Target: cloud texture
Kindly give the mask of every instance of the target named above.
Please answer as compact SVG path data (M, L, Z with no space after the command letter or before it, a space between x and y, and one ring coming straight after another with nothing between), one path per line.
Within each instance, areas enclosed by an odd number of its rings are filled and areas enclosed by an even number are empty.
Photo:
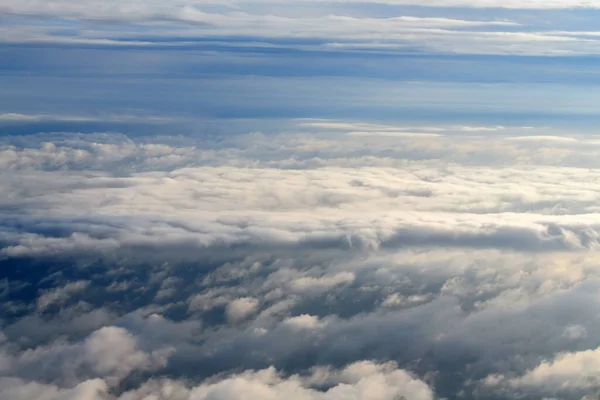
M49 44L64 46L138 47L142 48L171 47L178 49L190 47L251 48L257 51L268 49L288 49L303 52L357 52L403 54L460 54L568 56L599 53L598 32L593 24L581 24L579 19L573 25L558 21L553 29L520 13L525 11L574 13L582 9L593 13L600 8L599 1L557 0L551 1L529 0L445 0L423 1L409 0L329 1L322 5L312 0L280 1L250 1L246 0L218 1L107 1L100 3L89 1L27 1L3 0L0 4L0 12L6 15L8 22L3 30L1 44ZM58 22L66 29L54 29ZM455 16L447 17L449 8Z
M0 297L0 399L235 400L239 399L364 400L491 398L577 398L598 395L600 276L597 259L600 236L598 165L600 146L593 136L526 128L494 126L398 126L349 121L298 120L291 133L234 135L221 140L166 137L132 138L116 134L60 134L5 137L0 146L0 193Z

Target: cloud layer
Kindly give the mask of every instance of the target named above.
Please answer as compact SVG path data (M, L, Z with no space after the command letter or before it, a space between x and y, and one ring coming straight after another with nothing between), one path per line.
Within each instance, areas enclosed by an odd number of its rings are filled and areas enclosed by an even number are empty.
M235 135L220 141L167 137L130 138L113 134L64 134L4 137L0 150L2 200L0 204L1 276L0 399L256 399L283 398L325 400L353 399L520 398L524 396L573 399L598 394L598 317L600 277L596 258L600 232L597 179L598 142L591 136L500 126L397 126L348 121L296 120L296 133Z
M594 12L600 7L600 2L517 0L509 1L483 0L445 0L427 1L401 0L356 2L352 1L331 1L322 6L313 1L272 2L240 1L223 2L207 1L139 2L135 1L77 2L54 0L49 2L4 0L0 5L9 22L2 31L2 42L10 44L52 44L60 46L88 46L153 48L157 47L214 49L243 48L259 51L281 49L304 52L356 52L406 54L448 54L537 55L567 56L599 53L598 35L593 24L581 24L579 19L572 25L564 22L571 19L556 20L556 24L542 24L521 14L523 10L574 12L582 8ZM448 9L454 9L454 17L448 18ZM496 18L498 8L506 18ZM56 30L57 22L65 28ZM388 10L385 14L377 11L383 8Z

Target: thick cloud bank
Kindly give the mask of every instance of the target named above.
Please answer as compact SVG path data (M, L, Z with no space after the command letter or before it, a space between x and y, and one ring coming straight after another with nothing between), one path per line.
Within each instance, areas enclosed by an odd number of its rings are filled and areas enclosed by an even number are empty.
M0 358L0 400L111 400L255 400L376 400L593 398L600 393L600 296L600 273L597 254L600 244L600 143L595 138L524 128L486 127L408 127L337 121L302 120L292 131L270 136L258 133L205 140L170 136L135 138L114 134L61 134L6 137L0 145Z

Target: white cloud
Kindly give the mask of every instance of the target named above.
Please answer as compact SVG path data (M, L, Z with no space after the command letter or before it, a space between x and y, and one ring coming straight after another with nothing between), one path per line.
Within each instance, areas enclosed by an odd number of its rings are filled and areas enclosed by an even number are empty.
M12 376L22 378L31 378L68 385L80 383L86 378L101 378L106 385L114 386L134 371L148 371L164 366L171 352L169 348L158 345L148 353L141 350L137 339L125 329L112 326L105 326L93 332L83 342L70 344L57 341L46 346L40 346L22 351L16 355L8 342L0 349L0 353L6 357L6 365L2 372L6 376Z
M430 388L423 382L414 378L408 373L391 364L379 365L364 361L350 365L343 370L323 369L316 370L312 377L291 376L287 377L281 376L272 368L259 371L248 371L241 374L210 382L191 388L184 387L181 383L171 381L151 382L136 390L122 395L118 400L142 400L154 394L162 393L167 396L172 395L181 400L203 400L214 399L235 400L239 399L256 400L263 399L272 400L284 398L295 400L331 400L335 399L380 400L393 400L401 397L410 400L430 400L434 397ZM323 379L332 385L325 391L315 390L310 383Z
M7 245L1 252L6 256L101 252L106 254L126 247L180 245L188 248L227 245L270 243L274 246L312 247L316 245L334 248L372 249L402 246L441 246L494 247L539 250L589 250L597 246L599 219L595 170L557 166L480 167L484 160L499 156L539 163L541 159L522 159L530 151L527 143L450 137L442 136L439 140L394 138L399 158L404 154L425 154L427 159L398 159L396 165L355 168L369 153L373 159L383 160L380 154L390 145L389 138L384 138L365 149L358 138L342 137L349 158L340 159L332 139L327 136L320 140L292 143L287 156L303 162L303 151L318 152L326 167L299 170L281 169L285 159L250 168L230 166L195 166L163 172L169 166L159 161L169 153L181 154L179 163L204 162L203 151L190 147L178 148L156 144L97 144L66 141L64 145L44 144L40 150L8 148L7 168L18 168L0 180L6 207L28 209L22 220L33 232L4 230L0 235ZM546 147L536 148L536 158L548 151L547 163L576 163L597 160L598 150L578 140L572 149ZM300 277L289 284L297 289L328 287L353 280L350 273L333 277ZM128 173L121 178L101 172L76 172L77 168L119 168L119 162L130 168L155 171ZM212 154L210 163L218 163L234 152L249 159L255 155L225 147ZM264 155L281 153L278 138L265 138ZM35 233L36 227L71 230L68 234L55 237ZM477 146L483 159L474 165L444 165L474 158L473 149ZM68 167L71 171L38 171L47 166L44 157L52 161L51 169ZM363 146L363 155L351 155L356 144Z
M348 284L355 280L355 275L350 272L341 272L331 276L315 277L305 276L292 280L289 285L292 291L298 293L322 292L330 289L336 286Z
M226 309L226 313L227 317L230 322L238 322L247 318L257 310L259 303L257 299L251 298L239 298L232 301L227 305Z
M418 295L402 296L397 293L393 293L395 294L390 295L383 301L382 306L391 308L399 306L414 306L414 305L426 302L430 300L430 296L424 295Z
M600 387L600 380L598 377L600 373L600 349L595 349L569 353L563 353L556 356L553 360L545 361L519 378L510 381L510 384L520 386L531 386L543 388L566 389L578 389L590 387Z
M600 331L594 312L599 305L600 271L597 267L600 221L597 184L598 147L587 143L594 138L578 135L571 141L505 140L516 135L511 127L407 127L338 121L307 122L296 135L242 135L215 145L154 139L142 143L114 135L23 138L3 148L8 173L0 175L2 263L41 267L23 283L16 279L2 308L0 351L0 392L13 397L70 395L76 385L85 383L94 397L104 386L121 399L136 400L152 396L188 399L250 395L324 400L344 398L368 399L367 394L378 393L380 399L415 398L452 397L459 391L514 398L530 388L541 395L578 399L596 389L594 364ZM346 134L359 129L366 132L430 132L441 136L363 138ZM164 161L170 152L180 156L177 161Z
M484 380L484 384L489 387L495 387L514 388L529 392L533 392L550 396L563 395L568 397L580 395L585 398L585 393L597 392L600 388L600 380L598 376L600 372L600 349L558 353L553 359L543 361L538 365L527 371L521 376L517 378L507 378L502 375L490 375Z
M198 310L205 311L210 310L216 307L223 306L227 305L230 301L230 298L226 295L222 294L222 291L211 289L201 294L196 294L192 296L189 300L189 310L193 311Z
M45 292L38 298L37 303L37 310L42 311L52 304L61 303L68 299L70 295L71 295L84 290L89 285L90 281L77 281L75 282L71 282L62 287L56 288L49 291Z
M119 376L123 376L135 369L142 369L147 368L150 363L148 355L137 349L137 344L134 337L125 330L121 328L111 327L105 327L93 333L93 335L87 339L84 345L85 351L85 357L89 359L92 369L102 376L115 374Z
M100 116L59 115L51 114L32 114L10 113L0 113L0 121L7 121L11 122L15 121L19 122L42 121L55 121L78 122L122 122L142 120L150 122L159 122L171 121L171 119L164 117L150 116L120 115L108 114Z
M414 5L428 7L462 7L485 8L498 8L521 9L557 9L580 8L596 8L600 7L600 2L593 0L589 1L575 0L553 0L549 1L539 0L511 0L502 2L497 0L425 0L417 2L416 0L370 0L371 3L379 3L401 5Z
M301 330L308 329L315 329L323 326L327 322L320 321L318 317L306 314L304 314L299 316L293 317L286 319L283 323L295 329Z

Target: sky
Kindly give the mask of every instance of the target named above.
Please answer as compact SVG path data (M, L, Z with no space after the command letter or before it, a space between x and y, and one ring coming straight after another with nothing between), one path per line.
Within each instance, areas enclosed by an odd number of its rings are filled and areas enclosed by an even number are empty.
M542 0L171 0L0 0L0 400L592 400L600 396L600 148L599 125L600 1Z

